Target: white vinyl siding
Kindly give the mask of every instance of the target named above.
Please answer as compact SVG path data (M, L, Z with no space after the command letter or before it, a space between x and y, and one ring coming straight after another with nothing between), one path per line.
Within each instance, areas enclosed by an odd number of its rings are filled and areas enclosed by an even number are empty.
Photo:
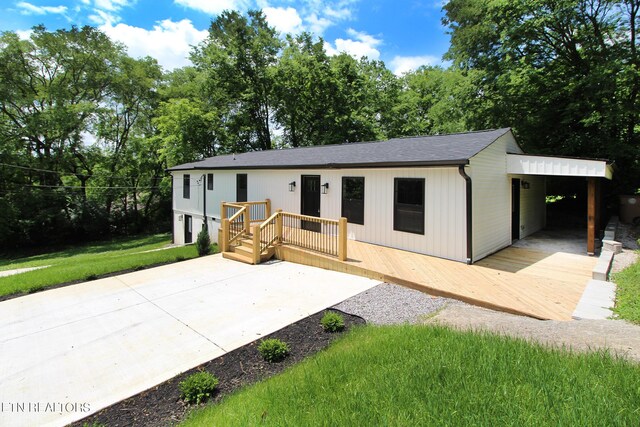
M320 175L320 184L329 183L328 193L321 195L321 217L338 219L341 215L342 193L342 176L357 176L365 178L364 216L365 225L348 224L348 234L351 239L462 261L466 260L466 229L465 180L459 175L457 167L430 168L297 170L247 170L237 171L215 170L215 190L207 192L207 216L216 220L210 226L213 240L217 240L217 232L220 222L220 201L235 201L235 181L237 172L248 173L248 201L271 199L273 210L279 209L296 213L300 213L301 175ZM419 235L393 230L394 178L425 178L425 234ZM174 197L174 212L194 212L194 228L202 214L201 189L192 189L191 205L186 206ZM190 171L193 180L208 171ZM292 180L296 182L295 191L289 192L289 184ZM182 172L174 172L174 183L181 178Z
M473 261L475 262L511 244L511 179L506 172L507 165L506 152L517 153L522 151L516 144L512 134L509 132L499 138L492 144L470 159L470 166L467 173L472 177L473 231Z
M529 184L529 188L520 188L520 233L519 238L521 239L528 236L533 233L540 230L546 226L546 206L545 202L546 192L546 181L545 177L535 176L522 176L516 175L511 178L518 178Z

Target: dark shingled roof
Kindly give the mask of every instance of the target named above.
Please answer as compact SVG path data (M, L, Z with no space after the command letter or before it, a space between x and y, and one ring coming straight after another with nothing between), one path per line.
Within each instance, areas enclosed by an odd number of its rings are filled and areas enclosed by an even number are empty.
M169 169L169 171L199 169L298 169L321 168L353 168L425 166L452 165L468 164L468 160L506 133L510 132L510 128L444 135L398 138L376 142L350 143L277 150L259 151L212 157L196 162L179 165Z

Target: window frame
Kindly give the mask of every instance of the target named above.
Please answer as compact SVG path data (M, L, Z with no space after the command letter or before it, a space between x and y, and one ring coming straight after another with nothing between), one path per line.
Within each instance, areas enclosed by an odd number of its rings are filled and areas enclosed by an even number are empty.
M207 173L207 190L213 190L214 188L214 174L212 173Z
M183 174L183 199L190 199L190 174Z
M366 182L364 176L343 176L341 184L341 216L346 217L348 222L354 224L364 225L365 221L364 207L365 195L365 188ZM348 180L362 180L362 199L345 199L345 186ZM353 219L353 210L359 209L358 215Z
M393 227L394 231L398 231L421 235L425 235L425 216L426 194L426 178L402 178L396 177L394 178L393 219ZM399 187L403 182L419 182L422 187L421 192L422 204L398 203ZM417 228L412 227L413 224L407 224L406 217L403 218L403 211L408 217L411 213L419 215L421 219ZM415 226L419 223L415 222Z

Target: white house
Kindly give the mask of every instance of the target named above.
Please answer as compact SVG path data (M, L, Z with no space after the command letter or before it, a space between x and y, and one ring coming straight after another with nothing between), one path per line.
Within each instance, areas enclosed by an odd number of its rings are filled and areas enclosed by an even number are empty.
M221 202L270 200L273 208L300 214L330 218L347 217L348 238L370 243L471 263L499 250L545 226L545 175L589 177L589 251L593 252L597 218L596 200L597 178L611 179L612 171L607 161L525 155L509 128L503 129L443 135L391 139L387 141L321 146L253 152L213 157L201 161L175 166L169 170L173 178L173 222L175 243L190 243L201 228L205 217L212 239L217 240L221 216Z

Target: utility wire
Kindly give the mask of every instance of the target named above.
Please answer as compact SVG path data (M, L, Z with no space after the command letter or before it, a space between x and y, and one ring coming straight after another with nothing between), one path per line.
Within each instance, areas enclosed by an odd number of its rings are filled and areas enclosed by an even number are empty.
M69 176L76 177L76 174L69 172L62 172L50 170L22 166L18 165L14 165L0 162L0 165L3 166L15 168L25 170L29 170L56 174L62 176ZM103 178L111 178L122 179L139 178L135 176L117 176L111 175L113 176L97 175L82 175L88 178L94 177ZM165 178L162 176L155 176L149 178Z

